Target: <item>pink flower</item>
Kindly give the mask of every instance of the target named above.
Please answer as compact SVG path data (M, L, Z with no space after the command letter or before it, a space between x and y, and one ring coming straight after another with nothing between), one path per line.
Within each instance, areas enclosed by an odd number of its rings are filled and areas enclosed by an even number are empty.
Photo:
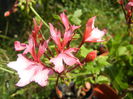
M70 40L71 42L71 40L74 35L74 33L73 32L81 26L75 26L70 24L66 15L64 14L66 13L61 13L60 16L62 22L65 27L65 32L63 36L63 38L61 38L61 34L60 31L53 27L54 26L50 23L49 22L50 27L50 31L51 37L54 41L56 45L57 45L59 50L62 51L68 43Z
M43 54L46 50L46 49L48 46L48 40L46 41L44 41L39 44L39 49L37 54L35 47L35 42L33 41L35 41L33 37L32 36L31 34L28 41L28 44L21 43L18 41L15 42L14 47L15 45L15 50L19 51L24 50L23 54L25 55L26 54L29 52L32 56L35 62L36 61L40 61L40 59Z
M16 85L22 87L28 84L33 81L34 81L40 85L41 86L46 86L48 82L48 77L51 73L52 74L53 71L52 70L47 68L43 65L40 63L38 63L28 59L24 56L22 54L18 54L18 56L17 61L14 61L7 64L8 66L9 67L16 70L18 73L20 79Z
M18 72L20 79L18 83L15 85L22 87L28 84L33 81L37 82L38 84L42 86L46 86L48 82L48 75L52 73L53 72L52 69L47 68L44 64L43 65L40 59L42 55L43 55L46 50L48 46L48 42L49 40L46 41L42 39L42 35L38 33L42 25L38 26L35 20L34 21L34 30L33 30L31 35L29 37L28 44L21 43L18 41L17 40L14 44L16 52L17 51L19 51L24 50L23 54L18 54L18 58L17 61L11 62L7 65L11 68L14 69ZM28 53L30 53L32 57L32 60L29 59L24 56L25 55ZM40 42L39 39L39 38L41 38ZM38 43L37 41L38 39Z
M69 49L62 51L59 55L54 58L53 58L49 61L51 62L56 66L54 67L55 71L56 71L60 73L64 71L64 64L62 63L64 63L69 66L71 66L75 64L80 64L81 66L81 64L78 58L77 58L71 53L74 52L75 52L79 49L75 48L69 48Z
M71 25L69 22L68 17L64 14L66 13L61 13L60 16L62 22L65 27L65 31L63 40L62 45L63 48L66 46L69 41L71 41L71 40L74 35L74 33L73 32L77 29L81 27L79 26Z
M125 7L127 11L132 9L130 8L133 7L133 1L129 1L126 5Z
M59 53L54 59L53 57L50 61L56 66L54 67L55 71L56 71L60 73L64 71L64 66L65 64L69 66L71 66L75 64L81 64L79 60L71 53L74 52L75 52L79 49L75 48L70 48L66 50L65 48L70 41L71 41L73 36L74 36L74 31L80 27L81 26L75 26L70 24L66 15L64 14L66 13L61 13L60 16L62 22L65 28L65 32L63 36L63 39L60 32L60 30L59 32L56 28L55 29L51 23L49 23L50 27L50 31L51 37L57 46L59 51Z
M106 31L107 30L102 30L102 31L97 28L94 27L94 22L96 18L95 16L91 18L90 18L87 23L86 25L86 29L85 29L83 41L86 42L101 42L105 40L102 40L102 37L105 35Z
M62 43L62 47L64 48L68 43L68 42L72 40L72 38L74 35L74 31L80 27L81 26L75 26L73 25L72 27L71 25L67 31L65 31L64 36Z

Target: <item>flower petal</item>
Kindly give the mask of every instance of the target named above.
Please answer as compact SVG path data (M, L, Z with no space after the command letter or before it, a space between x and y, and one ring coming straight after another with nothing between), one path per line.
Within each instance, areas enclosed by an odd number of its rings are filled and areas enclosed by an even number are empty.
M64 12L60 14L60 16L61 20L64 25L66 30L70 29L69 28L69 23L68 18L65 14Z
M48 69L43 69L45 70L37 71L39 72L35 75L34 80L36 82L43 87L44 86L46 86L48 82L48 78L49 72L52 70Z
M79 60L75 57L73 57L67 54L63 54L63 58L62 56L64 62L68 65L71 66L75 64L80 64Z
M22 43L18 42L20 41L15 41L14 44L15 50L18 51L24 50L26 48L26 44Z
M91 18L90 18L87 23L86 25L86 29L85 29L83 41L86 42L101 42L105 40L102 40L102 37L105 35L106 31L107 30L104 30L102 31L97 28L94 27L94 22L96 18L95 16Z
M15 71L20 71L26 68L31 64L33 63L30 61L21 54L18 54L18 56L17 61L14 61L7 64L7 66L11 68L17 70Z
M52 38L60 50L61 48L61 44L60 40L61 36L60 38L61 35L59 30L58 32L53 26L51 23L49 23L50 27L50 33Z
M107 32L99 30L98 28L94 28L91 33L91 35L87 38L86 38L85 42L99 42L103 41L102 38L105 34Z
M39 46L38 55L38 59L39 61L41 57L46 50L48 46L48 41L44 41L42 45L41 43Z
M60 73L64 70L64 67L62 57L64 55L60 54L56 57L51 59L50 62L51 62L56 66L54 67L55 71L56 71Z
M84 41L87 39L88 36L89 38L90 34L94 27L94 22L96 18L96 16L95 16L91 18L87 21L86 28L84 34L84 39L83 37Z

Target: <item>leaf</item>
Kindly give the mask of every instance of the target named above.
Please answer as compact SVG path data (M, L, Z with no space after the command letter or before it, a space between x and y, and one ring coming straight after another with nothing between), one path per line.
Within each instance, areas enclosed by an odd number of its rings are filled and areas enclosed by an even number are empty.
M71 20L74 24L79 25L81 24L81 20L80 19L76 17L72 17Z
M99 67L99 65L103 67L104 66L110 65L111 64L107 61L108 57L109 56L100 56L96 58L96 61L98 65Z
M89 52L93 51L93 49L88 49L84 46L83 45L80 49L80 55L84 57L86 57Z
M75 11L73 15L70 15L71 18L70 19L74 24L79 25L81 24L81 21L79 17L82 15L82 11L83 10L79 9Z
M78 17L77 18L81 16L82 14L82 10L80 9L76 10L74 13L74 17Z
M77 34L77 33L72 37L74 38L78 39L76 38L81 38L80 34Z
M124 46L120 46L118 49L118 56L120 56L127 55L127 51L128 52L126 47Z
M60 16L55 14L51 15L55 18L53 19L60 20Z
M108 77L100 75L100 76L97 77L96 82L97 83L101 84L104 83L109 83L110 81L110 79Z

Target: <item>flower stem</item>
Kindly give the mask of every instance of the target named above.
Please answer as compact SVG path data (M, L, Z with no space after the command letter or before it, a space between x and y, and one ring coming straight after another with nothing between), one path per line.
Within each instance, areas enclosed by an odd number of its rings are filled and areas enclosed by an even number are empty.
M45 53L44 54L50 61L50 57Z
M42 20L42 21L47 28L49 29L49 26L41 17L35 10L31 5L30 8L35 15L41 20Z
M55 86L55 89L58 85L60 74L58 74Z
M126 11L125 13L124 5L122 3L121 7L125 17L127 23Z
M14 74L18 74L10 70L0 67L0 69L9 73Z
M82 41L78 47L78 48L82 48L80 47L85 43Z
M80 50L81 47L84 43L82 40L80 44L78 47ZM76 52L75 52L74 56L75 55L77 54L79 50Z
M54 56L52 52L49 48L48 46L47 50L48 48L48 51L53 58Z

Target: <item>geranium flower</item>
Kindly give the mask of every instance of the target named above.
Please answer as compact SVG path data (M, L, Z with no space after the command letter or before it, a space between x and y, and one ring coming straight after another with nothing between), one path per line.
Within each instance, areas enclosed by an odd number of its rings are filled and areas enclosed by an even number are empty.
M64 63L69 66L71 66L75 64L80 64L81 66L81 64L78 58L77 58L71 53L74 52L75 52L79 49L75 48L70 48L66 50L65 50L59 54L59 55L54 58L53 58L49 61L51 62L56 66L54 67L55 71L56 71L60 73L64 71Z
M50 27L50 31L51 37L55 43L58 47L58 48L60 51L64 50L65 47L72 38L74 35L74 31L80 27L80 26L71 25L68 20L67 15L66 17L65 13L61 13L60 16L62 22L65 27L65 32L62 40L60 31L55 28L54 27L51 23L49 23Z
M30 35L30 38L29 38L29 46L31 46L34 42L35 46L38 46L39 44L37 43L37 39L41 38L42 39L42 35L41 34L39 34L39 31L41 29L42 26L42 22L38 26L36 20L33 18L33 22L34 22L34 29L32 30L32 34ZM16 41L14 42L14 46L16 51L21 51L27 48L28 45L24 43L21 43L19 41ZM31 42L31 40L30 40L32 38L33 41ZM27 54L25 51L23 54L25 53L25 54ZM31 42L31 43L30 42Z
M106 31L107 30L102 30L102 31L97 28L94 27L94 22L96 18L95 16L91 18L90 18L87 23L86 26L85 32L84 33L83 42L101 42L105 40L102 40L102 37L105 35Z
M133 7L133 1L129 1L126 5L125 7L127 11L131 10L131 7Z
M81 27L79 26L71 25L69 22L68 18L65 14L64 12L60 14L60 17L62 22L65 27L65 31L62 43L62 47L64 48L72 38L74 35L74 31L79 28Z
M28 44L21 43L18 41L17 40L14 44L16 52L17 51L19 51L24 50L23 54L18 54L18 56L17 61L9 62L11 63L7 64L10 68L15 69L17 71L20 78L19 82L15 85L22 87L28 84L33 81L37 82L38 84L42 86L46 86L48 82L48 75L52 73L53 71L52 69L48 68L43 64L42 63L40 59L42 55L43 55L46 50L48 46L48 42L50 40L47 40L47 41L42 39L41 41L37 43L37 41L39 37L40 33L39 35L38 33L41 27L41 25L39 26L37 26L35 19L34 21L34 30L33 30L31 35L29 37ZM32 59L30 59L26 58L25 54L30 53L32 57Z
M40 43L38 53L36 53L35 48L35 42L33 41L35 41L33 37L32 36L31 34L29 37L28 44L20 43L19 41L15 41L14 46L15 46L15 50L17 51L21 51L24 50L23 54L25 55L26 54L29 52L32 56L35 61L40 61L40 58L45 51L48 46L48 41L50 40L42 41L44 42Z
M22 87L28 84L33 81L34 81L40 85L41 86L46 86L48 82L48 77L51 73L52 74L53 71L51 69L47 68L43 65L40 63L38 63L34 61L27 59L24 55L20 54L18 54L18 56L17 61L14 61L7 64L9 67L17 71L20 79L16 85Z
M56 71L60 73L63 71L64 71L64 66L65 64L69 66L71 66L75 64L80 64L79 60L71 53L74 52L75 52L79 49L75 48L71 48L65 49L66 46L71 40L74 35L74 30L78 29L81 26L75 26L70 24L66 15L64 14L66 13L61 13L60 16L62 22L65 28L65 32L63 38L61 38L61 34L60 31L55 28L54 27L51 23L49 23L50 27L50 31L51 37L57 46L57 47L59 51L58 55L54 58L53 57L50 61L56 66L54 67L55 71Z

